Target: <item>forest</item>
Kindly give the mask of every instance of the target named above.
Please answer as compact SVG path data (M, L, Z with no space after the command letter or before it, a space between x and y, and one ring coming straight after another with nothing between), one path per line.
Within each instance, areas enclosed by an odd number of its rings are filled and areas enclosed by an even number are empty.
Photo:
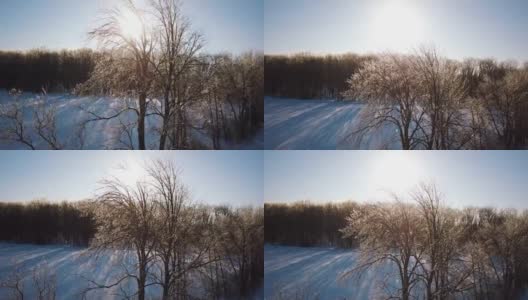
M23 52L0 52L0 87L10 92L7 99L0 102L0 139L14 143L29 149L75 149L82 148L85 137L96 134L93 123L102 122L114 122L120 145L115 147L121 149L157 149L161 150L203 148L221 149L227 144L236 144L250 139L263 125L263 96L264 58L262 53L251 51L235 55L228 53L207 53L204 46L208 40L192 27L192 21L184 15L179 0L153 0L148 2L147 14L131 0L122 0L115 9L101 12L98 24L86 34L98 47L94 50L51 51L42 49ZM62 130L60 121L66 117L61 116L59 110L64 105L57 105L48 99L53 92L92 98L86 105L69 104L84 116L76 120L72 112L66 112L74 125ZM128 33L122 18L130 18L142 25L140 32ZM111 109L100 110L101 104L95 107L89 105L105 97L122 100L116 104L107 104ZM203 132L211 142L209 146L200 145L199 138L192 134L192 130ZM22 92L32 92L37 94L37 103L26 103ZM78 141L69 144L73 138Z
M305 53L287 56L281 55L265 55L265 74L264 83L266 96L303 99L343 99L342 94L348 89L347 80L351 75L356 73L366 61L373 58L369 56L363 56L355 54L331 55L320 56Z
M150 300L153 296L162 299L236 299L252 297L263 282L263 261L264 229L262 208L250 207L233 208L225 206L211 206L194 201L187 187L182 181L183 175L174 164L164 161L154 161L146 168L148 179L126 184L113 176L102 180L96 198L76 203L50 203L43 200L26 204L0 204L1 241L6 242L43 244L60 244L87 247L85 256L96 258L112 252L115 260L119 261L114 270L108 269L102 278L111 278L111 282L93 278L85 278L83 283L77 283L83 288L75 294L80 298L92 299L94 292L119 287L122 293L118 297ZM15 264L12 272L0 278L0 289L11 291L14 299L23 299L26 291L23 287L27 275ZM58 269L49 264L45 278L39 277L37 282L46 284L45 299L56 299ZM160 292L158 296L149 294L149 287L157 287ZM201 287L199 295L195 291L197 286ZM37 265L30 273L39 269Z
M270 203L264 203L265 241L267 243L294 246L310 247L311 246L330 246L348 248L353 247L354 243L351 239L347 239L338 231L347 225L347 218L357 204L353 202L319 204L315 204L308 202L299 202L292 204Z
M96 54L93 50L89 49L54 51L43 49L36 49L24 52L18 51L0 51L0 89L10 90L15 89L31 92L41 92L43 88L51 92L59 92L72 91L77 85L87 81L94 67Z
M0 202L0 241L6 242L40 244L62 244L78 246L87 246L94 236L96 229L96 225L94 215L82 207L88 204L84 202L67 203L69 202L55 203L44 200L40 200L24 204L9 202Z
M338 220L345 225L336 230L342 239L350 239L350 251L357 252L359 257L340 277L357 279L376 270L382 264L392 265L396 271L393 275L399 280L394 288L384 290L386 297L397 299L518 299L525 293L528 283L528 212L511 209L482 208L472 207L457 209L447 206L442 194L434 184L422 184L406 196L393 195L394 199L386 202L315 205L300 203L290 205L266 204L265 225L272 224L270 233L266 229L266 242L288 245L314 246L318 245L343 247L342 243L328 243L330 235L328 221L333 219L328 212L330 208L337 208L348 217ZM321 228L307 227L294 227L286 220L286 216L301 222L320 224ZM382 286L392 286L392 282L386 281ZM334 216L342 215L334 212Z

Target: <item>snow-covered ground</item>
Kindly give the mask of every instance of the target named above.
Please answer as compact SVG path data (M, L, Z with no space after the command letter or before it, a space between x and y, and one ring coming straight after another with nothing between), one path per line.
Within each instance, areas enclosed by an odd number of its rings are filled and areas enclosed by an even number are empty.
M102 284L110 284L115 281L115 277L121 270L119 257L119 253L115 252L95 258L86 249L64 246L42 246L0 243L0 281L4 280L12 274L15 265L20 265L26 299L35 299L35 290L32 281L32 270L46 265L49 270L56 275L56 285L57 299L81 299L81 293L89 284L89 280L94 280ZM117 287L104 290L95 290L88 293L88 299L123 299L118 295L121 290ZM7 299L11 293L10 289L0 289L0 299ZM160 295L160 289L149 287L149 295ZM132 286L133 282L127 282ZM125 289L127 284L122 285Z
M36 299L36 291L33 282L33 271L45 268L52 274L56 275L56 299L82 299L82 293L89 286L91 281L101 285L110 285L116 283L118 279L123 277L126 268L133 270L135 259L132 252L115 250L97 254L85 248L56 245L34 245L6 243L0 242L0 299L10 299L13 290L1 287L1 283L13 276L17 267L21 271L17 273L24 278L22 282L25 295L25 299ZM132 279L123 281L122 283L111 288L91 290L86 295L86 299L126 299L125 294L132 295L136 290L136 284ZM199 273L192 272L189 277L188 289L193 299L205 299L202 282ZM160 299L162 292L160 285L151 285L146 288L147 299ZM250 299L263 299L263 289L258 289Z
M302 100L265 97L265 131L264 135L265 149L329 150L336 149L401 149L397 136L396 127L386 126L365 137L360 141L352 135L359 127L359 114L365 106L364 104L330 100Z
M269 300L332 299L387 299L388 294L396 295L401 285L395 264L386 261L369 269L360 276L344 277L343 274L357 266L359 255L355 250L319 247L311 247L307 248L286 246L266 245L264 250L265 258L265 275L264 298ZM412 291L416 299L424 299L425 288L418 283ZM518 298L522 300L528 300L528 289L525 289ZM457 299L474 299L473 294L457 296Z
M24 122L27 128L31 128L34 121L33 111L42 103L46 101L46 107L56 107L57 125L57 130L59 141L66 149L78 149L80 145L78 131L79 124L88 119L93 118L87 111L94 112L101 116L110 116L121 110L127 100L107 97L82 97L66 94L49 94L45 97L31 93L23 93L20 100L25 109ZM104 121L98 121L90 123L85 130L84 145L83 149L91 150L98 149L121 149L128 147L119 140L128 141L125 134L121 134L122 123L129 124L136 119L133 112L126 112L121 118ZM194 129L203 127L203 118L198 108L193 108L189 114L192 124L196 128L191 129L191 136L200 148L209 149L213 147L210 137L201 129ZM263 149L264 143L264 134L262 129L252 138L241 143L223 142L222 148L229 149ZM146 122L147 132L146 137L147 149L158 149L159 137L156 130L160 123L158 116L148 116ZM0 149L28 149L25 145L15 142L0 140ZM37 136L35 132L29 131L32 139L38 149L48 149L49 145ZM0 90L0 105L5 105L14 100L6 90ZM136 142L137 131L133 129L134 141Z
M308 248L265 245L265 299L375 299L384 295L382 287L378 286L385 276L391 276L388 283L398 285L397 277L392 274L394 270L388 263L366 272L361 278L350 277L342 278L344 273L354 267L358 258L358 253L348 249L322 248L318 247Z

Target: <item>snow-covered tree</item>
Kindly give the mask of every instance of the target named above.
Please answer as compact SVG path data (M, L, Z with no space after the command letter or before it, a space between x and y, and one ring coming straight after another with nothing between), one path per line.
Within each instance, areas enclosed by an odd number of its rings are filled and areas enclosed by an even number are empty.
M464 292L472 285L470 278L472 274L472 265L464 263L465 248L464 248L462 235L464 228L458 224L460 215L446 207L442 200L442 196L434 184L426 184L422 183L412 194L413 199L417 204L417 209L421 219L420 226L424 227L419 243L424 259L419 261L420 265L420 269L419 276L425 287L426 299L430 300L441 299L445 299Z
M210 264L214 258L208 256L209 252L216 244L212 222L208 211L193 204L188 190L182 180L181 171L170 162L154 161L147 169L152 187L155 193L156 225L156 232L152 238L156 240L156 256L162 263L155 281L163 288L163 299L170 299L177 298L184 299L188 297L188 287L189 273Z
M263 210L260 208L242 208L233 210L226 207L221 207L216 210L219 239L220 252L222 256L226 258L228 267L230 271L234 276L239 296L245 297L262 282L263 278L264 256L263 258L264 237Z
M344 93L345 98L364 101L368 104L366 109L361 113L359 128L353 133L360 138L364 135L386 124L391 124L396 127L399 140L403 149L407 150L416 148L421 144L420 127L424 120L425 113L419 109L419 103L424 97L420 88L422 77L414 70L413 57L393 54L384 54L372 60L365 62L362 68L348 80L349 90Z
M528 122L525 120L528 115L528 71L524 69L520 69L512 63L497 64L496 62L488 60L480 63L480 76L481 80L478 91L478 94L488 126L492 129L499 143L496 147L508 149L515 149L526 144L528 137Z
M467 106L470 86L463 74L463 65L459 62L447 59L439 56L435 49L421 48L417 54L412 57L413 67L420 78L420 82L418 86L412 88L417 88L422 96L419 103L419 107L425 114L424 122L420 122L416 124L421 130L423 148L428 149L458 149L464 147L471 139L471 132L465 123L464 110Z
M151 94L154 81L154 68L153 64L156 44L156 40L149 27L146 13L137 7L133 0L122 0L120 6L105 12L101 17L101 24L89 33L89 37L96 40L103 54L97 61L93 74L80 90L90 93L105 91L115 96L128 97L136 99L132 104L126 103L115 114L101 115L90 111L92 117L87 121L97 121L118 118L121 114L131 111L135 112L137 119L135 125L137 129L137 144L140 150L146 150L146 128L145 124L149 104L148 99Z
M109 249L130 250L133 255L135 262L132 269L126 268L124 273L111 284L102 284L92 280L90 286L85 290L85 294L91 290L96 289L109 288L120 285L125 280L133 279L137 285L136 295L139 300L145 300L145 288L152 283L147 282L155 256L155 248L158 242L154 237L156 233L155 208L152 188L147 183L139 181L134 185L128 184L115 177L111 177L101 181L101 193L96 200L97 210L98 230L92 246L95 250L104 251Z
M425 254L423 249L420 245L420 240L424 233L419 214L410 204L405 203L395 195L395 202L388 204L381 203L365 205L354 209L348 219L348 225L341 230L345 237L352 237L360 242L360 262L342 276L361 276L365 271L382 263L390 262L395 265L397 270L396 275L399 280L400 286L396 288L396 295L391 296L407 300L412 298L416 287L421 279L420 274L421 264Z
M195 83L200 84L200 77L189 78L193 71L202 64L198 55L203 46L203 37L197 32L193 30L190 22L183 14L181 10L181 0L150 0L150 4L153 9L156 21L155 28L155 34L160 36L156 46L156 73L160 95L162 101L157 113L162 119L162 124L160 132L160 150L167 148L181 148L187 146L186 128L189 124L186 119L186 112L188 108L197 97L201 95L201 87Z

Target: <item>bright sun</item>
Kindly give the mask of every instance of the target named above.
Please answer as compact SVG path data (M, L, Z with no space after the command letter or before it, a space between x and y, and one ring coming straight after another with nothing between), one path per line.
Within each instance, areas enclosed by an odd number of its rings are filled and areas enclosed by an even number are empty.
M144 162L138 159L137 155L131 154L123 155L122 159L115 164L111 166L107 172L107 175L118 178L121 182L130 186L134 186L138 181L144 180L147 175L144 166Z
M380 6L375 9L371 20L369 37L375 44L376 48L381 50L406 51L416 47L421 43L424 37L424 29L425 23L416 8L411 1L403 0L387 0Z
M423 181L427 181L428 177L419 159L414 155L399 151L383 151L378 153L370 163L370 167L367 169L368 183L370 191L377 196L382 197L387 197L387 193L407 194L407 192Z
M129 39L138 40L140 39L143 32L143 23L141 19L138 15L131 11L127 10L122 13L119 18L119 23L120 29L125 37Z

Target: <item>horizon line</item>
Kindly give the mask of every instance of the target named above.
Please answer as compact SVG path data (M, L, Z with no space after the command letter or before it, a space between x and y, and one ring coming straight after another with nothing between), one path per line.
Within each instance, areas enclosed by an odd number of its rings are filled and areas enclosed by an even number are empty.
M383 50L372 51L356 52L352 51L320 52L307 50L283 52L266 52L264 49L264 56L286 57L305 56L319 57L336 56L356 55L365 57L370 56L377 56L385 54L391 54L412 55L412 53L403 51ZM462 61L474 59L481 60L492 60L502 62L514 61L522 64L524 63L528 63L528 57L524 58L500 58L496 56L470 56L456 57L444 55L441 51L438 51L440 55L453 60ZM413 51L419 50L418 48L414 48Z

